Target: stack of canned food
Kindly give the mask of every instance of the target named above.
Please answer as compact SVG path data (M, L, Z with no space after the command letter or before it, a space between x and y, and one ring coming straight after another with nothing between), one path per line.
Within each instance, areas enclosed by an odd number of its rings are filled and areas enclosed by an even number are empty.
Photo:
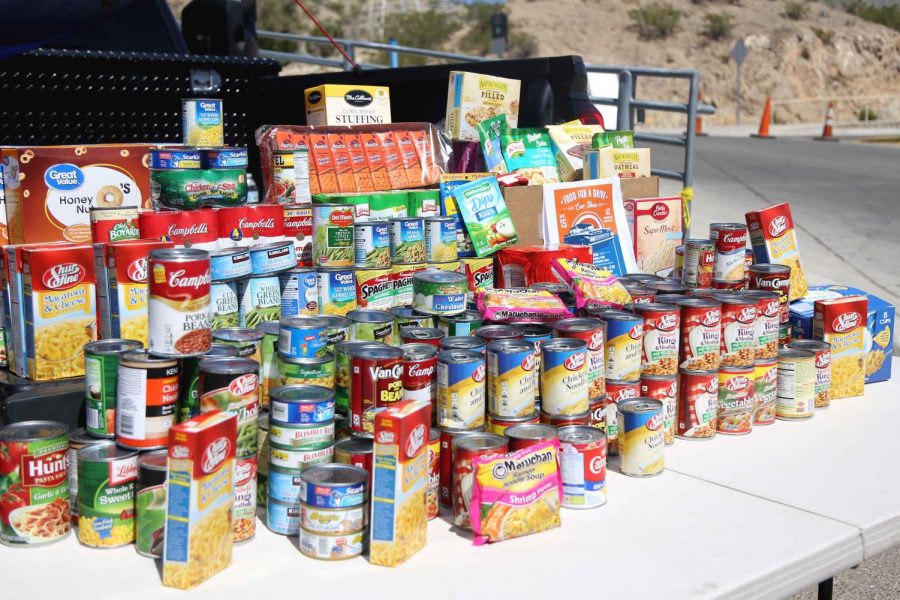
M298 492L300 504L299 547L303 555L322 560L341 560L361 555L367 547L369 514L368 502L369 494L369 473L360 468L343 464L325 464L307 468L300 475Z

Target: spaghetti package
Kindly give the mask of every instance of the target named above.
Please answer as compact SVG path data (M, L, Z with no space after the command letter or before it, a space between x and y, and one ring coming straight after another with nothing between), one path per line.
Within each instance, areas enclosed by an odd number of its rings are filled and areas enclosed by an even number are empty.
M588 264L580 263L566 259L556 259L552 265L552 269L559 280L573 289L576 299L576 305L579 309L589 304L597 304L620 308L633 300L626 289L610 271Z
M558 465L558 441L554 439L518 451L505 454L494 454L474 458L475 477L469 510L475 545L505 540L551 529L561 525L560 509L562 489Z
M551 322L573 316L559 297L547 291L518 288L490 289L476 291L476 299L478 310L482 312L484 319L497 323L515 321L542 322Z

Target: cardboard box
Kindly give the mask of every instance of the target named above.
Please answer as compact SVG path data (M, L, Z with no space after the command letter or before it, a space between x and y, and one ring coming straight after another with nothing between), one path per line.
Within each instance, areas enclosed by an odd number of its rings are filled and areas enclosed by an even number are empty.
M885 300L859 289L840 285L811 286L806 297L790 305L790 320L793 337L797 339L813 339L814 301L821 299L836 298L852 295L866 296L868 300L867 329L865 336L865 347L866 357L865 380L867 384L891 379L891 359L894 345L895 307Z
M831 384L832 398L837 399L864 395L866 347L865 339L867 331L868 300L865 296L856 295L814 301L813 338L827 342L831 345Z
M354 125L387 124L391 123L389 88L382 86L358 86L325 84L305 90L306 123L311 126L334 125Z
M515 80L474 73L451 71L449 77L448 97L445 124L445 131L451 140L479 142L479 137L476 127L480 122L500 114L505 114L510 128L516 128L518 124L519 101L521 82Z
M666 198L651 198L629 199L624 202L627 222L631 230L638 272L658 275L665 277L671 276L675 265L675 248L683 243L683 201L681 197L668 197Z
M503 189L508 209L513 220L519 238L518 245L523 246L543 244L543 227L542 223L543 205L543 186L516 186ZM648 197L657 197L659 193L659 178L655 176L641 178L620 180L620 186L623 199L628 199Z

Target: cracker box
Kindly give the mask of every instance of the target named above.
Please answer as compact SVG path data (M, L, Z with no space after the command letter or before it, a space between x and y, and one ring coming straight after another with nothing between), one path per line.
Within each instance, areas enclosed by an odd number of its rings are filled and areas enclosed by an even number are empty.
M814 304L815 300L834 298L852 295L866 296L868 300L867 329L865 336L865 380L867 384L891 379L891 357L894 345L895 307L885 300L859 289L840 285L811 286L806 297L790 305L790 320L793 337L799 339L812 339Z
M445 131L452 140L480 142L476 127L480 122L500 114L505 114L510 128L516 128L518 124L520 81L481 74L457 71L450 71L448 97L445 125Z
M164 586L184 589L193 588L232 563L232 515L234 484L234 466L237 431L237 416L232 412L213 411L172 426L169 432L167 497L162 580Z
M311 126L332 125L356 125L387 124L391 123L391 116L389 88L382 86L355 86L326 84L305 90L306 123Z
M5 183L4 188L8 222L9 242L17 244L56 241L87 243L91 241L90 207L149 207L150 198L149 157L150 145L121 145L57 146L5 148L1 150Z
M798 240L793 221L789 203L784 203L745 213L747 224L754 256L754 263L771 263L791 266L790 297L791 301L803 298L808 290L808 285L801 261Z
M378 565L394 567L400 565L426 544L426 528L425 497L428 479L428 447L431 418L431 404L411 400L396 403L375 414L375 426L370 533L370 563Z
M815 301L813 319L813 338L822 340L831 344L831 372L832 398L837 399L863 395L865 380L865 336L867 328L868 300L863 296L844 296L846 297L819 300Z
M679 196L665 198L645 198L624 201L626 219L631 229L638 272L657 275L666 277L671 275L674 268L675 256L675 248L683 242L683 201Z

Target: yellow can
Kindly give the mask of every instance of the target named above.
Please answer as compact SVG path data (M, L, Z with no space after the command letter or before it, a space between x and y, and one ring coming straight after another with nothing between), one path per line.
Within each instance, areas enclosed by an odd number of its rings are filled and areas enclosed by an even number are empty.
M617 415L619 442L620 467L623 474L635 477L646 477L660 474L665 468L664 453L665 446L664 439L662 405L660 401L647 398L635 398L617 404Z
M572 338L557 338L541 343L542 358L540 383L542 403L541 407L543 412L549 415L569 415L587 413L589 409L589 397L587 343L583 340Z

